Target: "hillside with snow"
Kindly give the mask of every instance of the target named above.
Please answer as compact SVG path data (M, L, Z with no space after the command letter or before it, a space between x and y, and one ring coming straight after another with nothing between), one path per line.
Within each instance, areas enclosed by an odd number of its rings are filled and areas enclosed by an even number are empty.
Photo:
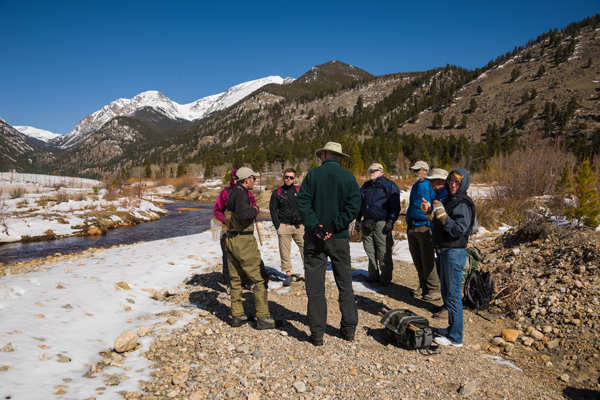
M51 140L62 137L62 135L45 130L29 126L13 126L15 129L31 139L39 140L45 143L49 142Z
M290 82L290 78L283 79L277 75L247 82L237 85L220 94L211 95L188 104L179 104L173 101L158 91L148 91L141 93L130 99L119 99L93 113L88 115L82 120L77 125L73 130L63 137L56 138L49 143L66 151L82 143L89 135L98 130L106 123L115 117L131 115L145 107L151 108L173 120L178 121L182 120L193 121L201 119L213 113L229 107L256 90L268 84L282 84Z

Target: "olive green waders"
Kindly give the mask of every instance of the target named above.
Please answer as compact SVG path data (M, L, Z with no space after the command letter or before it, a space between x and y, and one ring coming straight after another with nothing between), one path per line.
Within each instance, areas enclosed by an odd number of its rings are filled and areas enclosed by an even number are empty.
M263 317L270 316L268 305L267 293L268 277L262 261L253 230L253 219L240 221L234 213L226 210L225 214L227 227L230 227L226 241L226 249L229 265L229 272L231 283L230 295L231 299L232 316L239 316L244 315L244 311L242 303L242 294L243 286L249 277L254 283L253 291L255 299L256 317Z

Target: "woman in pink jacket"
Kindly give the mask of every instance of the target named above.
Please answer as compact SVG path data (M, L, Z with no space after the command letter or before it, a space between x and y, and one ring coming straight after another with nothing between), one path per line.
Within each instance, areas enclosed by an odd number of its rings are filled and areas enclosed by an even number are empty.
M231 170L230 186L221 191L215 203L213 211L215 218L225 225L225 217L224 213L226 209L227 200L232 189L236 188L236 179L235 175L238 169ZM225 241L227 237L227 232L224 232L220 241L223 257L223 276L224 282L229 289L230 283L229 271L226 252L225 249ZM255 199L251 192L247 192L251 201L251 206L256 206L257 204ZM228 229L222 228L226 231Z

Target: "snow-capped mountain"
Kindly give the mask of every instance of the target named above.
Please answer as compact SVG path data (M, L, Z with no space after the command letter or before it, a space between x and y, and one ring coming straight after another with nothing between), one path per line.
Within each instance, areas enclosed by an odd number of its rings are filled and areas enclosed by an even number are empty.
M24 135L13 127L0 118L0 164L10 165L11 164L19 164L19 160L23 161L22 158L37 150L36 146Z
M88 136L102 127L105 123L118 116L130 115L145 107L150 107L174 120L182 120L193 121L201 119L215 112L227 108L261 87L272 83L279 84L290 83L291 78L284 79L278 76L272 76L236 85L222 93L206 97L188 104L181 105L171 100L158 91L149 91L141 93L130 99L119 99L89 115L79 122L75 128L65 136L51 140L50 144L66 150L70 149L82 143Z
M58 138L63 136L52 132L28 126L12 126L17 130L26 136L30 138L36 139L46 143L51 140Z

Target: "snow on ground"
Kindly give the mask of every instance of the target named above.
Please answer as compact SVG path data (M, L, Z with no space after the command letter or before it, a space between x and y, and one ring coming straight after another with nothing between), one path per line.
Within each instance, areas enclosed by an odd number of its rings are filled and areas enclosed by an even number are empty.
M0 187L5 190L9 190L14 187L22 187L28 190L48 188L53 188L54 186L59 184L64 187L73 188L84 188L101 187L102 183L96 180L74 177L66 177L49 175L33 174L10 172L0 172Z
M98 396L97 387L105 387L103 399L122 399L117 391L138 391L138 380L150 381L150 361L139 354L148 350L155 337L139 337L141 348L126 358L122 367L106 367L103 374L126 373L129 378L116 386L106 386L102 374L92 379L82 377L93 363L100 360L99 352L112 348L118 335L127 330L137 331L143 325L163 324L162 334L169 334L172 329L180 328L203 311L201 306L191 304L185 307L191 313L172 326L165 323L167 317L141 320L135 318L172 309L182 310L173 305L153 300L145 289L156 289L180 285L186 277L199 273L221 261L222 254L218 241L214 241L211 230L200 234L112 248L94 250L76 257L55 262L47 261L45 270L33 273L0 277L0 349L10 342L15 351L0 353L0 397L14 399L45 399L55 396L58 385L64 385L66 393L59 398L80 399ZM276 231L270 222L260 222L263 245L259 247L269 273L282 277ZM353 275L367 275L367 258L361 243L350 243L353 270ZM394 259L411 262L407 240L396 243ZM300 275L304 274L297 246L292 243L293 273ZM270 291L288 291L279 280L268 283ZM358 282L353 282L356 292L377 290ZM132 290L119 289L115 284L125 281ZM72 360L67 363L57 362L60 356L67 356ZM39 358L45 353L51 358L44 362ZM329 279L334 280L330 269L327 273ZM10 367L8 371L1 372L3 367ZM126 305L132 310L125 312Z
M17 198L11 199L8 190L0 199L0 212L4 211L8 228L8 235L0 229L0 243L21 241L21 236L42 236L50 229L56 236L71 236L82 230L73 228L78 225L93 225L93 213L103 211L129 212L138 219L148 221L159 217L159 213L166 213L166 210L162 209L151 202L141 199L124 197L111 201L102 199L107 193L106 189L100 190L97 196L88 189L81 189L73 188L46 192L26 193ZM65 201L59 202L59 198L66 195L70 197ZM112 216L115 222L121 222L119 217Z

